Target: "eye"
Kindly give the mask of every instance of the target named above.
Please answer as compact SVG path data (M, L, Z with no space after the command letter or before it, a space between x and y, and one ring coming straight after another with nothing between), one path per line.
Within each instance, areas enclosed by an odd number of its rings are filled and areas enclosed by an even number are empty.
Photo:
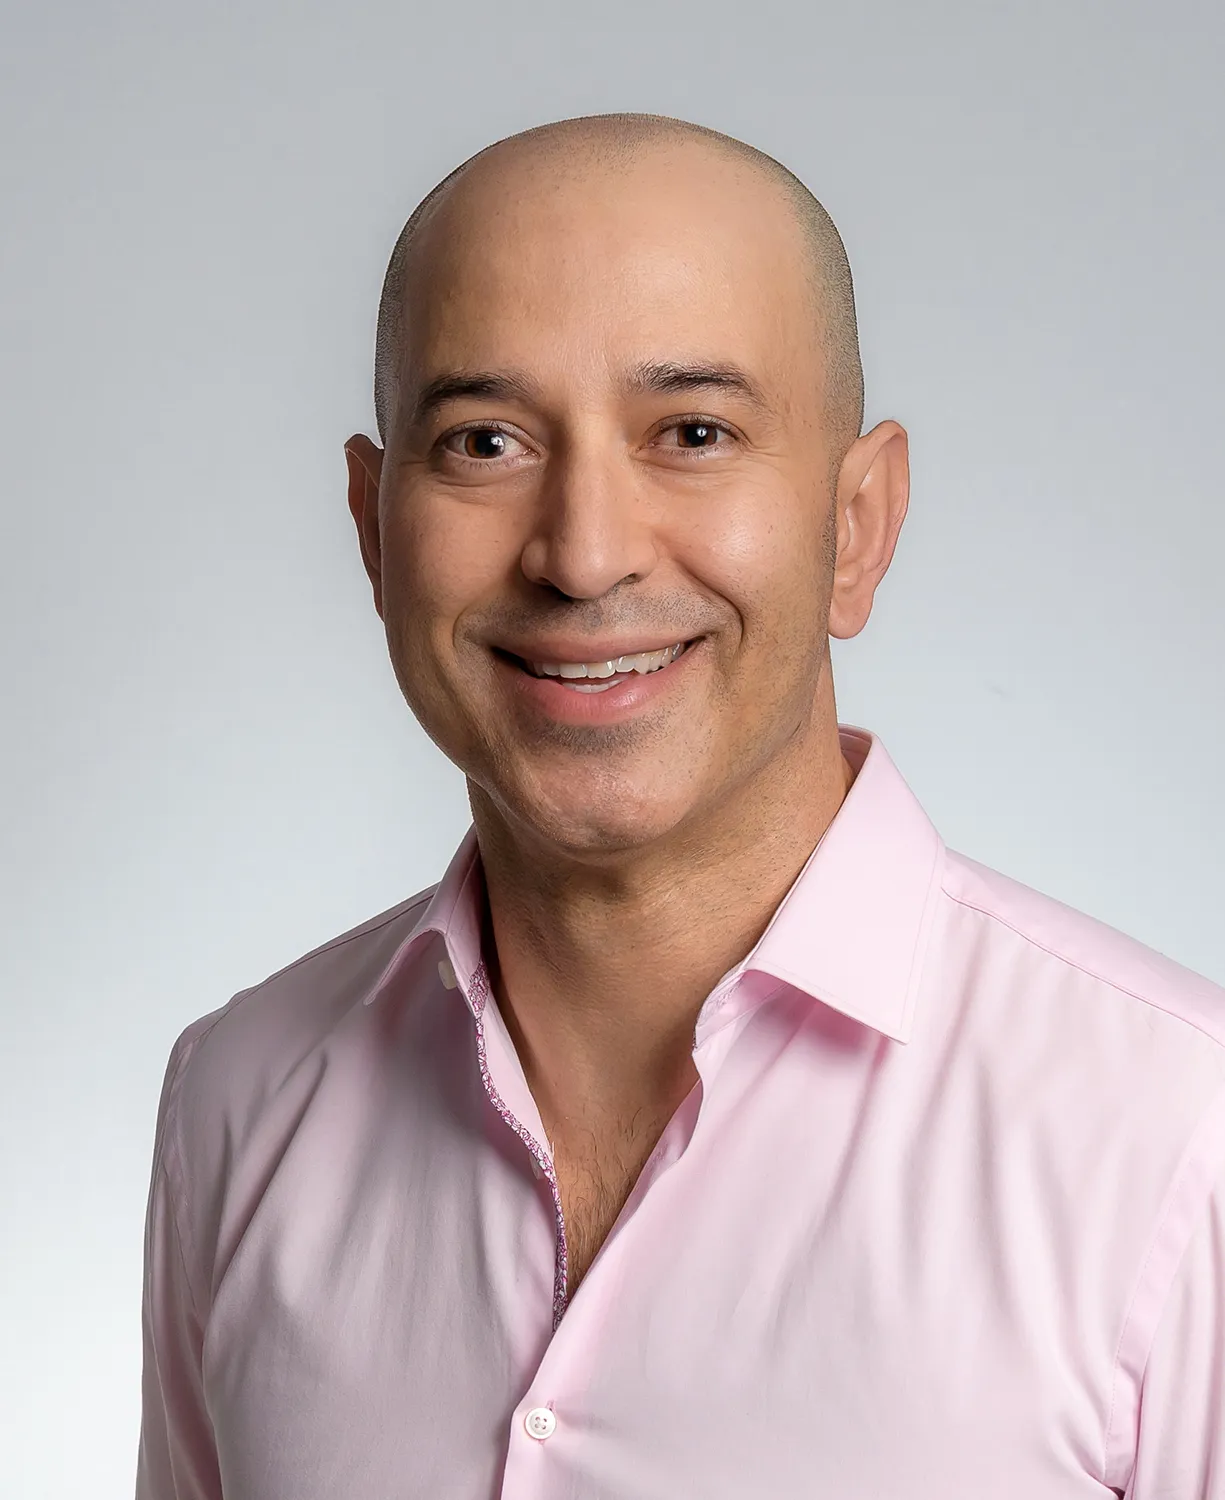
M486 464L515 456L516 450L524 447L512 434L500 428L491 426L474 426L450 433L442 441L441 446L446 453L462 461L477 464Z
M700 453L720 447L728 448L735 439L730 429L707 419L699 417L691 417L672 422L663 432L676 434L677 442L665 442L662 446L678 452L691 453Z

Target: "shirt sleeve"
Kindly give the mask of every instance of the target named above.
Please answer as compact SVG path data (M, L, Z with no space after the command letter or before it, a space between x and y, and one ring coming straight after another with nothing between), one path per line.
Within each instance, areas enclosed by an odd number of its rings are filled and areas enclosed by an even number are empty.
M189 1276L177 1210L174 1094L190 1048L187 1032L176 1041L167 1067L159 1108L145 1227L142 1302L143 1363L141 1420L135 1493L137 1500L223 1500L214 1436L204 1400L202 1377L203 1326Z
M1172 1283L1153 1340L1142 1381L1136 1460L1126 1500L1225 1500L1225 1173L1220 1173L1197 1223Z

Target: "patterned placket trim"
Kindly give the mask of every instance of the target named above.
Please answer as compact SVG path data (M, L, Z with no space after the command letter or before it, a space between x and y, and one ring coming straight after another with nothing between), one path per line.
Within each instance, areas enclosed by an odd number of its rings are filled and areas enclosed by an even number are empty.
M477 964L471 983L470 1004L475 1018L478 1063L483 1084L488 1096L501 1117L524 1143L549 1183L553 1196L555 1219L555 1262L553 1304L553 1332L557 1329L566 1308L568 1257L563 1213L558 1183L552 1161L533 1136L516 1118L503 1101L492 1080L488 1066L483 1018L489 987L486 968L483 961Z

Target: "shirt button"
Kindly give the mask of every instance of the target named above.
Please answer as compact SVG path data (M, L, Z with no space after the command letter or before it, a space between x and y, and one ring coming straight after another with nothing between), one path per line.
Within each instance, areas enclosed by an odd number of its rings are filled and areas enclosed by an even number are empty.
M454 968L448 959L444 958L437 965L439 976L444 986L449 990L453 990L458 987L458 983Z
M524 1424L527 1432L534 1439L542 1441L548 1438L556 1428L556 1419L553 1411L546 1407L538 1407L529 1411L526 1415Z

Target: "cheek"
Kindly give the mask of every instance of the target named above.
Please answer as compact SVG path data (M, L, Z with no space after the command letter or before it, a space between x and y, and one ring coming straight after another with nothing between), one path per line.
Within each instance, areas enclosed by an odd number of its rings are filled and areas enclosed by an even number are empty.
M703 585L727 601L741 617L742 651L767 650L784 640L794 646L798 634L814 634L826 586L818 499L807 502L793 492L766 484L738 487L735 497L729 495L725 503L708 507L685 541L686 566Z
M437 651L452 639L453 628L463 613L503 586L514 548L498 515L491 507L434 497L407 498L388 519L383 538L385 593L405 638L432 642Z

